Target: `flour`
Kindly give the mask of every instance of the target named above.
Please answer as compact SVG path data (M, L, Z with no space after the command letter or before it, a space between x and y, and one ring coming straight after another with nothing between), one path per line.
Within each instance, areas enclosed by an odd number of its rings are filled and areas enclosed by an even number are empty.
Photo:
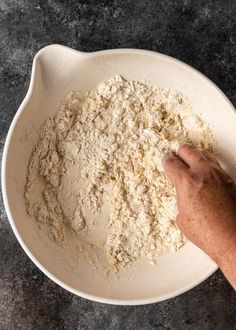
M66 246L70 234L79 234L89 228L96 232L96 226L90 218L102 211L105 200L109 202L110 213L104 247L110 264L125 266L143 256L151 260L161 254L178 250L187 241L176 226L174 208L176 191L164 174L161 164L161 159L166 152L173 152L178 142L190 142L200 148L210 148L213 141L212 133L206 124L193 112L189 103L181 94L158 88L136 81L127 81L117 76L97 86L97 90L90 92L83 97L75 93L69 96L57 114L44 123L39 133L39 140L33 152L29 165L25 196L27 212L36 219L41 228L45 228L56 243ZM86 217L87 211L91 212L91 216Z

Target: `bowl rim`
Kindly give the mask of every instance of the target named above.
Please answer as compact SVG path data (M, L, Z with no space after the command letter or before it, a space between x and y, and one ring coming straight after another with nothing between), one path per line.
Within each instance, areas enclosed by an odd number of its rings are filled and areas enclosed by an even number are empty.
M40 56L51 49L55 48L72 52L86 56L91 57L95 55L123 54L136 55L147 55L161 58L168 61L176 64L197 75L209 83L222 96L229 107L235 113L234 106L220 88L213 82L203 74L196 69L185 63L168 55L148 50L127 48L110 49L92 52L84 52L61 45L57 44L51 44L39 50L35 55L33 60L31 76L29 86L27 92L10 125L6 138L3 150L2 161L2 167L1 176L3 201L8 219L12 229L19 243L27 255L42 272L53 281L66 290L78 296L97 302L116 305L144 305L163 301L175 297L188 291L201 283L213 274L219 267L212 261L212 268L206 273L196 280L168 294L163 294L158 297L131 299L107 298L90 294L74 288L59 279L49 271L40 263L27 246L18 231L10 209L7 192L6 175L6 169L8 152L15 126L19 118L32 94L36 73L36 66Z

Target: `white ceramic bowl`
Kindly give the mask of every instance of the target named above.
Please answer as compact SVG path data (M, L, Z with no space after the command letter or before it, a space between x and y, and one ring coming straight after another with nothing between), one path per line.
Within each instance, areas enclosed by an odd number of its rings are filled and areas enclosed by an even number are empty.
M190 289L200 283L214 272L217 268L216 264L200 250L190 243L175 254L160 257L156 265L152 266L143 260L134 265L128 272L121 272L119 278L106 280L99 278L94 270L90 265L78 266L79 271L74 269L54 244L47 243L41 238L34 220L27 216L23 196L27 167L32 150L37 138L37 130L44 120L57 111L59 102L71 91L76 90L86 91L95 88L98 83L107 79L118 73L128 79L148 79L152 84L180 91L190 99L196 112L201 114L211 126L219 142L218 148L221 152L222 159L228 164L227 170L236 179L235 163L236 151L234 144L236 140L236 118L233 106L222 92L207 78L189 66L177 60L167 56L149 51L128 49L109 50L91 53L84 53L58 45L51 45L40 50L36 55L33 62L32 75L28 92L15 116L8 133L3 154L2 175L3 196L6 210L12 228L20 244L32 261L49 277L61 286L75 294L92 300L108 303L126 305L144 304L156 302L176 296Z

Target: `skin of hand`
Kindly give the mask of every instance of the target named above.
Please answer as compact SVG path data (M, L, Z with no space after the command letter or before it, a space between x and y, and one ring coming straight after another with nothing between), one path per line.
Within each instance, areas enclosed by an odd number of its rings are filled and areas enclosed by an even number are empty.
M176 190L178 210L177 221L177 225L186 237L196 245L207 253L221 268L223 272L236 290L236 186L233 181L224 171L213 154L208 151L199 151L189 144L180 144L177 149L176 155L167 155L163 160L163 166L166 174L174 185Z

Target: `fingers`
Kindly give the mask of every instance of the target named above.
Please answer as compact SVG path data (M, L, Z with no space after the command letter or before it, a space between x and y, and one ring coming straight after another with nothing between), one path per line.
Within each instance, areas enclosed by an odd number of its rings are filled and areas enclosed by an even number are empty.
M205 158L216 165L220 166L220 165L216 157L212 153L207 150L204 150L201 152Z
M180 159L186 163L189 167L196 167L200 162L205 160L205 159L201 152L199 151L190 144L184 143L185 144L180 144L177 149L176 153Z
M168 155L164 157L163 162L163 167L166 174L169 178L170 180L175 186L178 185L180 178L188 173L188 167L182 160L175 156L168 156Z
M221 169L220 165L217 160L215 156L210 152L205 150L201 152L194 147L190 144L181 144L176 151L176 156L166 156L163 161L163 167L166 174L174 185L178 186L182 178L187 176L191 172L202 173L209 169L209 167L213 166Z

